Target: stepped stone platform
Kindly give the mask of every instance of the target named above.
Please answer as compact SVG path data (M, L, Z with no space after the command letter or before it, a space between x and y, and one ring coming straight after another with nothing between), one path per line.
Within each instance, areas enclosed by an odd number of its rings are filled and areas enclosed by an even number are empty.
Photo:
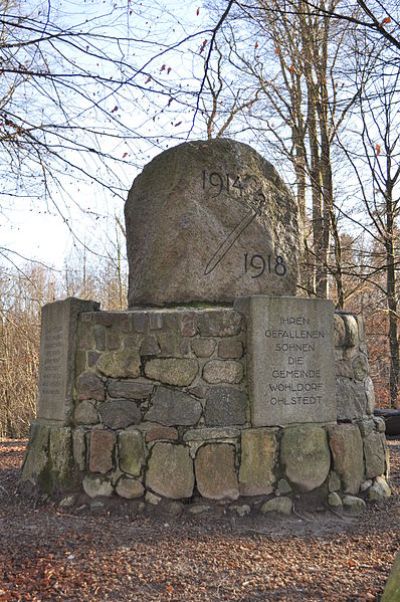
M290 512L298 497L336 507L363 508L365 503L391 494L386 480L388 469L383 420L373 416L374 394L369 372L362 320L348 313L334 313L330 302L288 298L256 297L239 301L236 307L145 309L114 312L100 311L96 303L72 299L44 306L43 315L39 405L21 478L56 496L78 491L92 498L103 496L158 503L163 499L197 502L202 501L242 502L253 508Z

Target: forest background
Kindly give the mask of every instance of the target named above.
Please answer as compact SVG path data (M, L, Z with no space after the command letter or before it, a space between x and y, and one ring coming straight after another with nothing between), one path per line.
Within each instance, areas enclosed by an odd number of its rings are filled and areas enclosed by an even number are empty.
M249 143L275 165L298 199L303 233L302 277L299 294L332 299L338 309L364 314L371 366L378 406L398 407L400 373L398 311L400 135L399 112L400 9L397 2L330 0L214 0L179 3L173 0L140 2L52 0L0 0L0 230L3 242L0 251L0 437L26 437L35 409L41 305L69 295L101 301L103 309L125 309L127 274L122 208L132 181L149 160L164 149L187 140L226 137Z

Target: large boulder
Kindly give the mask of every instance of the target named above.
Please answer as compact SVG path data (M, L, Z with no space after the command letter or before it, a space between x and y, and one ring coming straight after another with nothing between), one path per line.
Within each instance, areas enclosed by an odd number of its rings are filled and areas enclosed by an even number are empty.
M125 212L129 269L129 307L149 304L159 306L168 303L178 303L198 301L231 302L238 296L260 294L295 295L298 272L298 213L295 201L273 167L248 145L225 139L185 143L161 153L151 162L135 180L125 207Z

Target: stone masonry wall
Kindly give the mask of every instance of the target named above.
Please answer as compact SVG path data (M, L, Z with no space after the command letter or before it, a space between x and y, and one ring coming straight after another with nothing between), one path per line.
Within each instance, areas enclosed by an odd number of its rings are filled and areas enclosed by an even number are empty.
M388 471L383 420L373 416L374 394L368 371L368 362L362 320L346 313L335 314L335 340L338 422L329 424L302 424L285 427L252 428L246 384L246 326L242 315L230 308L113 311L92 311L81 314L79 319L73 418L70 425L58 426L38 422L33 425L30 445L22 475L44 490L64 492L82 490L91 498L115 496L157 504L162 500L211 501L236 502L240 497L248 510L252 506L266 512L273 510L290 513L294 503L313 500L337 507L362 508L366 499L374 500L391 495L385 478Z

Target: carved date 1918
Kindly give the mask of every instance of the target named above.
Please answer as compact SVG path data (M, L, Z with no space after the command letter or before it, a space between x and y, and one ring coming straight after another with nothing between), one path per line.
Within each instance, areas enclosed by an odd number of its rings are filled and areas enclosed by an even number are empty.
M250 272L251 278L257 278L266 273L270 274L274 274L278 276L285 276L287 269L283 257L279 256L273 257L270 255L265 256L260 254L254 254L244 253L244 265L245 273Z

